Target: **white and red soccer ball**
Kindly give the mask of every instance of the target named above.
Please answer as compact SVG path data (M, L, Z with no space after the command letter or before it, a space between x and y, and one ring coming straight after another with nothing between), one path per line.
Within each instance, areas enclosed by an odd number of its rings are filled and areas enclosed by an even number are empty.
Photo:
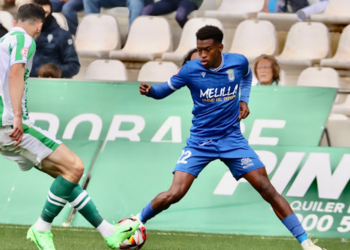
M141 249L145 242L147 238L147 231L143 224L140 224L139 227L131 237L122 242L121 246L120 244L120 249ZM135 221L137 219L129 218L125 218L127 219L122 219L122 220L118 222L118 224L125 225L129 224Z

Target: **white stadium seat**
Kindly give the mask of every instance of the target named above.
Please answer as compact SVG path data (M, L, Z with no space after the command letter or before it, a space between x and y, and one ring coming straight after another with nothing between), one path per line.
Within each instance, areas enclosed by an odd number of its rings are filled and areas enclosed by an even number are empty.
M136 81L143 82L149 82L160 83L168 81L172 76L178 73L179 69L177 65L172 62L168 62L150 61L143 65L139 73L138 80Z
M332 58L326 59L321 60L321 66L333 67L335 68L350 69L350 25L348 25L343 31L341 35L338 47L336 53Z
M85 79L88 80L113 81L127 81L127 74L125 65L120 61L116 60L105 60L99 59L90 63L88 67L85 75Z
M89 14L84 17L78 27L76 37L76 48L78 53L80 57L97 58L108 58L109 54L111 50L119 49L121 45L119 28L117 20L113 16L101 14Z
M113 58L126 61L148 61L153 60L158 57L161 57L162 53L172 51L172 47L173 48L171 31L169 23L166 19L162 17L145 16L141 16L134 20L131 27L127 41L124 48L122 50L110 51L110 58Z
M265 20L269 21L275 25L276 30L283 31L289 31L292 26L299 21L298 20L297 14L293 13L271 13L259 12L257 16L258 20Z
M340 86L340 80L338 72L332 68L310 67L301 72L296 86L320 87L339 88Z
M342 114L348 116L350 116L350 95L347 95L346 99L344 103L338 104L333 105L332 112L332 113L337 114Z
M318 87L339 88L343 87L342 82L340 79L338 72L332 68L312 67L310 67L302 71L298 79L297 86ZM338 95L335 101L336 104L344 102L346 98L346 96L342 95Z
M220 20L230 21L235 20L245 20L255 16L263 9L264 4L264 0L222 0L221 4L217 10L211 10L205 11L204 16L207 17L216 18Z
M61 28L67 31L69 31L69 29L67 21L65 17L60 13L55 12L51 14L54 16L52 17L54 17Z
M350 1L348 0L329 0L328 3L326 10L321 14L317 14L311 15L311 20L314 21L332 24L346 24L350 23Z
M319 63L320 60L326 57L330 54L330 40L328 30L324 24L320 23L313 23L301 22L293 25L288 34L285 46L281 55L277 57L279 63L283 66L309 67L316 63Z
M199 17L203 17L206 10L212 10L216 9L216 0L204 0L202 4L199 9L190 13L189 18Z
M326 127L327 127L330 139L331 145L333 147L350 147L350 118L344 115L338 114L331 114L328 119Z
M14 19L10 12L4 11L0 11L0 19L3 26L8 30L10 30L14 25Z
M168 61L179 62L184 58L184 57L191 49L196 48L196 32L201 28L207 25L211 25L215 26L219 28L223 31L223 26L220 21L216 19L208 18L193 18L188 21L184 26L179 45L175 51L173 52L164 53L162 56L162 60Z
M275 55L278 51L278 45L277 34L274 26L271 22L267 21L251 20L247 20L240 23L237 28L234 37L231 47L229 52L233 53L237 53L245 55L250 63L254 62L256 58L263 54L271 55Z

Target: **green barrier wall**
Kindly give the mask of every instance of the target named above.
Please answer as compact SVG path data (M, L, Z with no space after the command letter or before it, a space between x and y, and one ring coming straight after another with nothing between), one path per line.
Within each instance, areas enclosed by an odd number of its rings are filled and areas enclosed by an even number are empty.
M31 119L35 120L35 124L64 139L65 143L83 159L85 166L89 166L99 146L100 140L105 141L92 170L92 178L87 189L103 216L110 221L115 221L139 212L156 194L169 188L172 178L172 171L188 136L191 123L192 102L188 89L182 89L160 102L139 95L137 83L105 83L31 79L29 82L28 103ZM332 175L343 156L349 153L347 149L317 148L336 93L335 89L320 88L270 87L252 87L250 106L251 114L242 124L244 135L255 148L260 150L261 158L268 168L272 181L296 208L305 201L312 202L311 211L300 210L296 211L309 231L320 237L347 237L350 226L346 201L349 200L348 171L341 168L340 175ZM189 193L182 201L148 223L147 227L151 229L275 235L289 235L286 229L279 223L271 209L247 183L235 182L225 166L218 160L209 165L196 181ZM6 168L6 175L0 176L0 207L4 209L0 216L0 222L5 223L31 224L37 219L45 200L51 179L33 170L28 173L19 173L15 165L1 158L1 167ZM299 184L292 190L293 179L298 179L299 170L305 168L304 163L312 151L329 153L333 163L323 167L323 172L317 176L317 181L312 180L309 188ZM89 226L79 214L73 220L73 226ZM66 209L54 223L60 224L66 220L70 208ZM324 161L311 163L315 171L320 163L328 162L318 155ZM290 155L285 159L286 152L305 152L302 154ZM330 197L331 193L339 194L339 197ZM336 186L344 182L345 188ZM301 183L308 183L310 180L302 180ZM312 211L313 206L320 211ZM324 190L333 190L330 194ZM310 176L308 172L302 176ZM323 202L319 209L319 202Z
M38 218L41 213L43 207L50 187L53 181L53 179L47 175L34 169L22 173L18 168L17 164L8 160L3 157L0 157L0 164L2 172L0 176L0 223L25 224L33 224ZM78 141L64 141L64 143L78 155L82 160L85 166L85 174L88 170L94 155L98 148L100 142ZM67 220L70 209L67 205L54 222L55 225L60 225ZM84 175L81 182L83 182L85 177Z
M38 121L42 119L50 120L51 124L50 128L57 132L57 137L65 139L75 139L104 140L107 136L108 141L120 140L154 142L161 141L184 142L189 137L192 115L192 102L190 94L187 88L183 88L170 96L160 101L142 96L138 93L139 83L110 83L80 82L57 80L52 81L35 79L30 79L28 93L28 109L32 112L31 119L34 117L33 112L42 117L35 123L44 128L48 128L48 121ZM288 87L275 87L257 86L252 88L249 107L251 111L249 118L244 121L243 128L244 134L251 144L264 145L292 145L317 146L319 141L336 93L336 89L320 88ZM163 137L161 132L156 135L162 127L167 134ZM94 120L94 127L87 120ZM134 133L127 133L131 130L137 131Z
M255 147L261 159L265 163L271 179L277 190L281 192L292 205L307 231L318 237L337 237L350 238L350 187L348 183L350 176L350 149L345 148L297 147L286 146L268 147ZM236 182L228 171L227 167L218 160L208 165L195 182L186 197L180 202L147 223L149 229L207 232L216 233L230 233L260 235L291 235L279 221L270 207L250 185L244 181ZM169 189L172 179L172 171L180 152L181 147L169 143L161 145L144 142L110 142L99 156L93 170L93 177L87 190L93 198L103 216L110 221L115 221L139 212L153 198L160 192ZM78 226L89 226L79 214L75 219L73 225Z

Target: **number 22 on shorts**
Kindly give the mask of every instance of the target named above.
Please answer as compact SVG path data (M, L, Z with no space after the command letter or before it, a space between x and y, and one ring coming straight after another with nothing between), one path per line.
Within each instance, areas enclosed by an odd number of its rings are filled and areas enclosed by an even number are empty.
M182 150L182 153L180 157L177 162L177 164L182 163L182 164L186 164L188 163L187 160L190 156L191 158L191 153L192 155L191 151L187 150L187 151Z

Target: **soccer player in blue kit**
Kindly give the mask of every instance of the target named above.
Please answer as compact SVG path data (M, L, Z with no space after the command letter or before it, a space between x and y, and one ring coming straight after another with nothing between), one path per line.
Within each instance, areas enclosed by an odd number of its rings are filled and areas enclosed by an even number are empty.
M245 178L261 195L272 207L277 216L297 239L305 250L319 250L323 249L314 244L307 236L299 221L288 203L275 189L271 184L264 166L241 133L240 128L240 120L246 118L250 112L248 106L252 77L252 73L247 60L244 56L239 54L223 53L223 33L219 28L212 26L206 26L197 31L197 47L200 58L186 63L175 76L165 83L152 86L144 83L140 84L140 94L157 99L161 99L166 97L182 87L187 86L190 90L194 104L191 134L173 171L174 175L172 185L168 191L158 194L135 218L144 223L175 203L181 200L187 192L195 179L208 163L219 158L229 168L232 174L236 179Z

